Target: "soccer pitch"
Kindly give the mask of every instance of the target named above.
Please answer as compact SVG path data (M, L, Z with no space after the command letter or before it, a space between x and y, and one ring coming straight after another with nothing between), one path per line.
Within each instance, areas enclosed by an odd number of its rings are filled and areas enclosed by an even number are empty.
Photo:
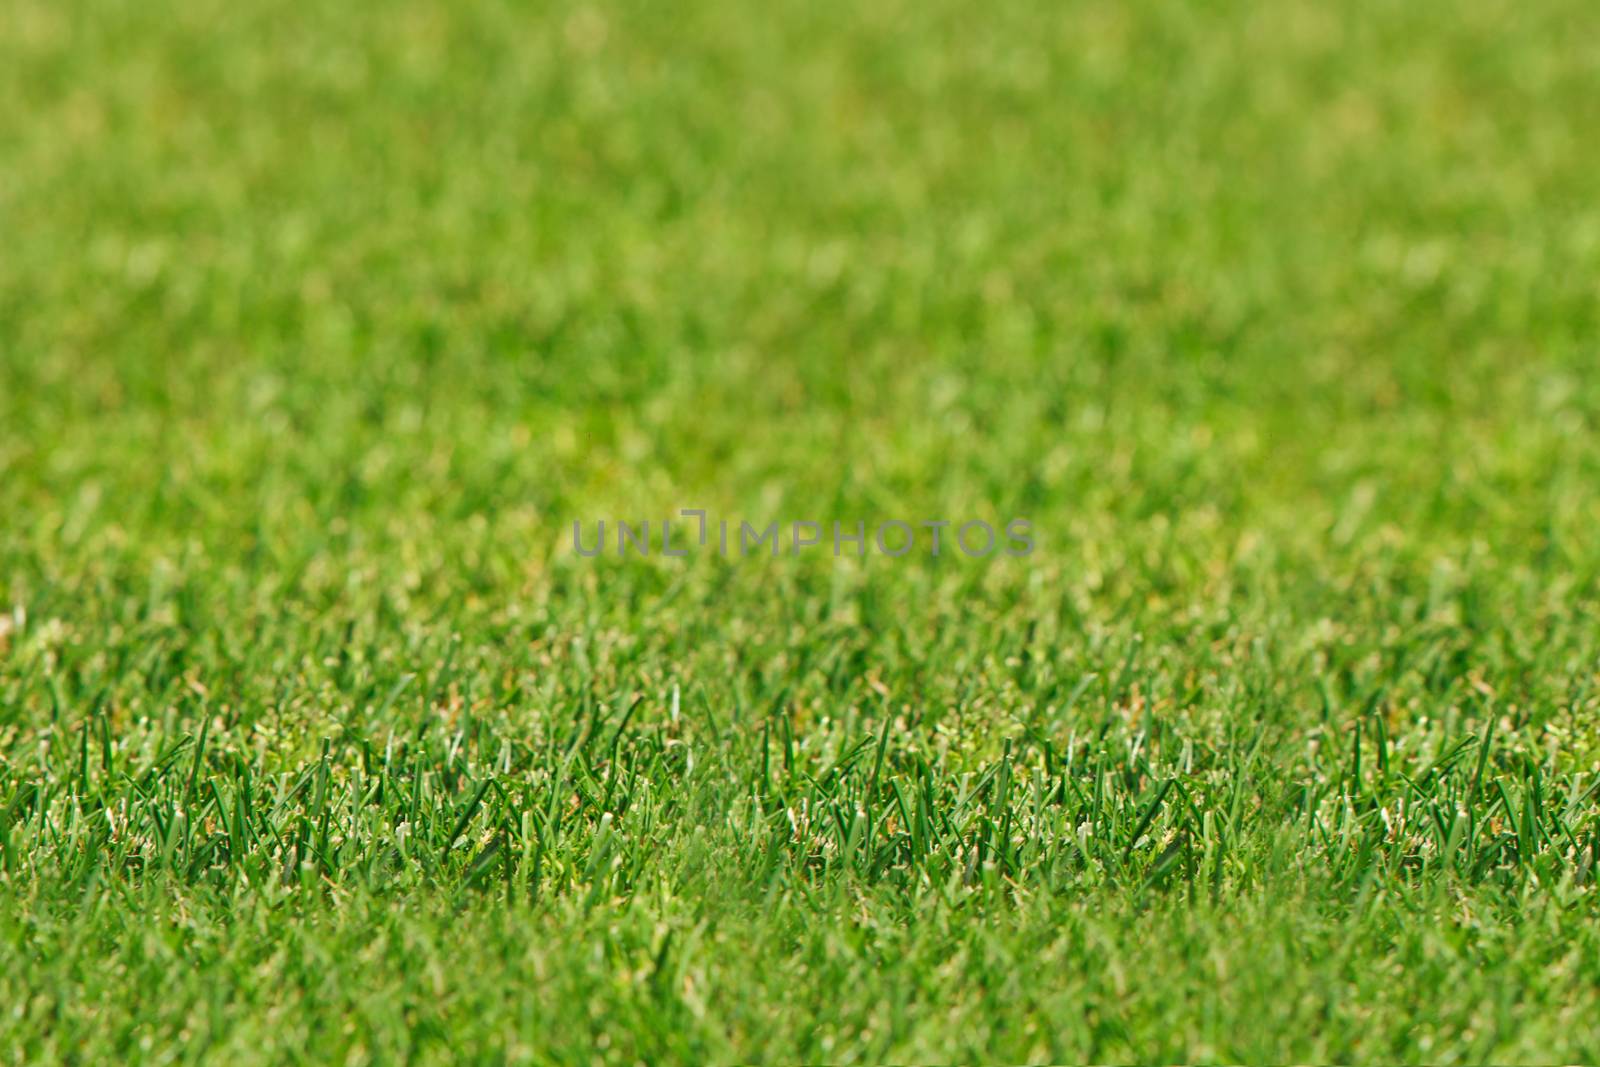
M1590 0L962 3L506 2L0 1L0 1061L8 1063L1597 1062L1600 1056L1600 19Z

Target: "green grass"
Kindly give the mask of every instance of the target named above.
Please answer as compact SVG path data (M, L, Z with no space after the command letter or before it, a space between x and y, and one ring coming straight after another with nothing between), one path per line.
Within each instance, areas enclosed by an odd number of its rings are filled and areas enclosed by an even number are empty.
M0 1046L5 1062L1398 1061L1600 1061L1600 364L1600 25L1586 0L798 4L257 3L0 0ZM577 558L572 521L657 519L690 506L738 522L1031 518L1039 549L1027 558Z

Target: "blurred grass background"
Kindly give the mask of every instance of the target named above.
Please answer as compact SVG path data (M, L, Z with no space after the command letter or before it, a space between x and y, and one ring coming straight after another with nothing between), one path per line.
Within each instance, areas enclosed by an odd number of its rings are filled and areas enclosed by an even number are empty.
M997 757L1008 739L1155 729L1152 750L1238 753L1258 723L1283 782L1334 775L1353 715L1377 707L1400 750L1424 764L1461 731L1500 723L1502 744L1581 787L1594 775L1600 296L1600 24L1582 1L955 4L352 2L302 10L255 2L0 2L0 613L0 761L12 799L52 776L76 725L103 713L131 758L214 721L213 744L288 774L324 742L476 717L534 746L560 734L587 694L652 693L637 726L660 725L672 685L706 722L740 724L781 704L826 753L853 740L861 706L892 709L895 745L936 750L952 778ZM1176 944L1139 950L1165 975L1229 951L1250 989L1208 1021L1162 1009L1045 1043L1062 1005L981 1032L908 1009L900 1023L811 1015L752 985L741 1023L723 1019L676 1054L841 1059L876 1054L1268 1056L1593 1055L1593 1039L1562 1016L1597 949L1557 917L1499 972L1468 952L1434 975L1462 1012L1533 982L1545 1008L1409 1045L1427 1002L1383 1002L1391 940L1376 939L1347 1016L1304 960L1249 958L1234 921L1261 940L1290 935L1242 898L1217 919L1162 913ZM572 520L656 519L698 505L735 520L1032 519L1040 550L1025 560L585 561L568 552ZM58 983L57 1017L125 1052L83 1005L87 955L45 865L13 909L13 951ZM799 908L747 932L778 982L803 936L850 936L845 914ZM906 948L883 981L933 984L933 1004L983 1013L940 968L943 933ZM256 912L195 904L256 967L277 934ZM437 704L381 700L397 678L448 661L458 682ZM1248 1028L1253 1003L1304 980L1279 1045ZM442 967L433 989L463 989L445 950L404 945L385 975ZM1069 919L1038 901L999 921L1023 944ZM568 998L615 975L575 956L555 968ZM329 940L356 956L375 916L353 906ZM705 948L720 991L740 986L737 947ZM590 918L540 916L547 938L599 937ZM1315 959L1336 968L1341 933L1306 918ZM422 936L440 937L450 910L416 889ZM473 911L474 945L503 944L499 913ZM1110 931L1138 928L1140 906L1104 897ZM1355 916L1346 888L1321 898L1307 915ZM677 906L636 904L646 943ZM17 1046L48 1054L39 1017L25 1016ZM664 1054L638 1018L625 1056ZM132 954L138 938L97 928L103 952ZM1084 706L1079 678L1114 685ZM752 751L711 731L731 763ZM871 986L843 963L834 984Z

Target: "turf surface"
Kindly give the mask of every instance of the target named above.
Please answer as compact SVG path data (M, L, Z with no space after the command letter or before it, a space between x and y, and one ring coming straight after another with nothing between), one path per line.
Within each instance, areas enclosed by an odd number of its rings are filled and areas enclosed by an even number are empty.
M1592 1062L1600 1058L1600 726L1600 369L1600 26L1588 1L1318 2L589 4L0 1L0 1050L8 1062L1307 1060ZM660 519L684 507L737 521L1032 520L1031 556L579 557L572 522Z

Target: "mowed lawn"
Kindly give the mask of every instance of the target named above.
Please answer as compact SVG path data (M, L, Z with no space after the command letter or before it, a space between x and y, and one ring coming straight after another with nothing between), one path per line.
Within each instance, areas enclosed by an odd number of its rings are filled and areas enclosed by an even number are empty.
M0 0L0 1059L5 1062L1400 1061L1596 1062L1600 1051L1600 19L1590 0L1164 0L589 3ZM1030 521L1031 555L791 553L579 556L571 527L663 519L689 507L732 522Z

